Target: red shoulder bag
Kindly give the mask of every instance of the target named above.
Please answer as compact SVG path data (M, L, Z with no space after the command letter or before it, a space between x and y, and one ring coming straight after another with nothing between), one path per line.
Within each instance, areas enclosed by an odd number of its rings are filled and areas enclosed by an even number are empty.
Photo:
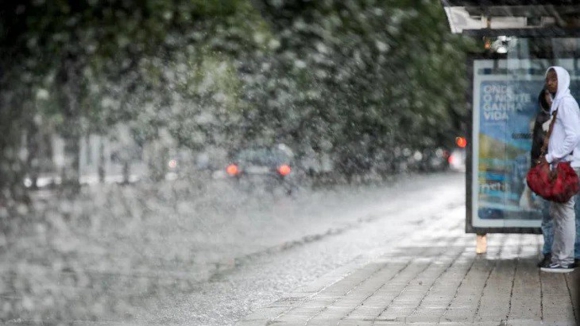
M550 164L545 163L536 165L529 170L526 176L526 180L529 188L538 195L547 200L560 203L566 202L580 190L580 179L571 166L570 162L560 162L550 169ZM558 111L555 111L542 147L540 157L543 157L547 148L550 135L551 135Z

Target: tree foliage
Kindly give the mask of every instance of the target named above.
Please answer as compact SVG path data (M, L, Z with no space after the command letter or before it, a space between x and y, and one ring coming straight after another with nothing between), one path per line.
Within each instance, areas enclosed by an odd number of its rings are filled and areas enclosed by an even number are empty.
M443 10L439 4L429 1L296 1L263 1L259 7L271 26L281 45L274 55L280 68L278 77L299 83L293 93L303 95L291 97L295 102L289 106L270 106L261 110L272 116L290 114L303 114L301 121L294 130L289 130L295 144L305 144L304 139L319 151L322 143L330 142L338 165L342 164L346 173L370 170L374 156L389 157L395 148L423 149L449 145L453 137L460 132L463 108L457 99L463 96L464 83L462 66L454 63L462 63L467 45L465 41L449 33ZM280 94L280 87L276 87L276 92L265 96L271 99ZM275 123L292 119L263 119ZM281 131L280 125L272 125L272 129ZM305 95L307 100L299 102Z
M78 179L78 143L81 136L89 133L110 134L119 123L129 125L139 143L153 142L167 132L177 144L197 151L209 146L228 148L257 143L285 142L302 155L311 152L330 155L344 174L371 170L378 160L393 160L393 153L403 148L422 149L445 145L460 131L463 112L460 102L464 86L461 65L466 46L463 40L449 33L443 10L438 2L398 0L383 1L365 0L225 0L123 1L101 0L60 1L27 0L0 4L0 69L1 132L6 136L0 142L0 186L6 199L18 193L16 189L28 168L19 154L22 136L31 133L33 121L45 128L49 125L67 141L68 159L64 171L74 171L65 178L73 183Z

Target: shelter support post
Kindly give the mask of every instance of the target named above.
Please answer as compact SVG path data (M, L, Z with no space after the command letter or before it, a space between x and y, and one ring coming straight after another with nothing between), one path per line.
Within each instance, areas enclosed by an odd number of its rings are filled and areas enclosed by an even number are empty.
M477 234L476 237L476 252L477 254L481 254L486 253L487 249L487 234Z

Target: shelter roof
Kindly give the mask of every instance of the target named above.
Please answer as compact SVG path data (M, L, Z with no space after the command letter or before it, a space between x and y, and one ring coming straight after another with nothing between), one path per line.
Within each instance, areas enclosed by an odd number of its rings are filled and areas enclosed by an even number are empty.
M564 28L580 28L580 7L577 0L554 0L550 1L528 0L441 0L446 12L451 30L455 33L460 33L466 30L493 29L543 29L551 27Z

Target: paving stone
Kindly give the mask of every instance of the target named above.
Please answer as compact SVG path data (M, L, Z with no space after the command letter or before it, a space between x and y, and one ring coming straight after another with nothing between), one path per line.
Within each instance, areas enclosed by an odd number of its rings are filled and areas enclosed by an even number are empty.
M428 326L437 325L460 326L521 326L548 325L569 326L576 325L575 316L580 317L574 306L578 306L579 297L580 271L565 275L560 274L540 273L536 265L541 244L541 235L493 234L488 236L488 250L486 254L475 255L475 235L462 233L463 224L444 221L430 232L423 230L404 240L399 248L391 248L374 261L358 261L330 274L274 303L250 315L237 325L308 325L375 326L398 325Z

